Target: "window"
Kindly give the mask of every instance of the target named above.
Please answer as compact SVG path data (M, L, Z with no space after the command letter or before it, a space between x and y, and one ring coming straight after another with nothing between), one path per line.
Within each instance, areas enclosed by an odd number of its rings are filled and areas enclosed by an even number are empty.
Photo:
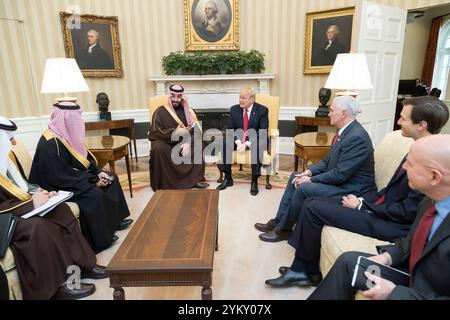
M450 20L447 20L443 26L440 31L437 50L435 67L433 79L433 83L432 87L436 87L442 91L440 99L444 100L446 99L448 80L450 68Z

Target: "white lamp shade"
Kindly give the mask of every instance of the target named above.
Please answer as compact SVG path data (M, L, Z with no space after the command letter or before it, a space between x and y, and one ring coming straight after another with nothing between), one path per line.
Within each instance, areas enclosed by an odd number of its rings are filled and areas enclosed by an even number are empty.
M64 58L48 58L46 62L43 80L42 82L41 93L60 93L83 92L89 91L89 88L75 60L76 59Z
M372 89L373 87L365 54L355 53L348 53L344 54L338 54L330 74L324 87L330 89L343 89L347 90L360 89Z

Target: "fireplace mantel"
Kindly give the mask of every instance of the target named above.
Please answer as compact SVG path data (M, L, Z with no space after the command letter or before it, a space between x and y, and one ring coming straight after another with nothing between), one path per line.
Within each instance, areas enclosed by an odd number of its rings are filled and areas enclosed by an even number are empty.
M151 76L147 78L148 81L156 83L156 95L162 95L167 94L169 86L175 83L181 84L185 88L185 92L189 97L191 105L199 109L216 108L226 108L238 103L239 90L244 87L253 87L257 93L270 94L270 81L275 78L275 74L227 74L225 75L190 75L168 76Z

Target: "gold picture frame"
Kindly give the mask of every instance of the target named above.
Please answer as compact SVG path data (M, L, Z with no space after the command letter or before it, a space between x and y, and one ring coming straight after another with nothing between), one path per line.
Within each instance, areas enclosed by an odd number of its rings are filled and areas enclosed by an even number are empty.
M351 46L353 18L355 10L355 7L344 8L324 11L307 13L306 18L305 44L304 51L303 74L323 74L330 73L337 54L350 52Z
M71 58L75 58L82 72L85 77L96 77L100 78L107 77L122 77L123 73L121 55L121 49L119 35L118 20L118 16L99 16L87 14L85 15L75 15L72 13L60 12L60 18L63 35L66 57Z
M185 47L186 51L207 51L230 50L239 50L239 0L184 0L185 24Z

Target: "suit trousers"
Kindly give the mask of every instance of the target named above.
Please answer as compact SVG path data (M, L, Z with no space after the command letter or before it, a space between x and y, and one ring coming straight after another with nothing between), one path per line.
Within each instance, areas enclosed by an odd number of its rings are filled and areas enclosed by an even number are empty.
M353 300L357 290L355 290L351 285L353 273L358 257L363 256L368 257L373 255L360 252L345 252L338 258L330 271L312 294L308 298L308 300Z
M231 139L227 139L229 140L224 141L222 151L222 164L218 164L219 171L224 172L227 177L231 178L232 170L232 151L236 150L236 145ZM251 166L252 174L252 178L258 178L261 174L261 168L262 164L259 160L258 154L259 150L256 148L250 148L252 162ZM256 163L254 159L257 159Z
M356 191L347 187L336 185L330 185L319 183L304 183L295 188L292 182L295 178L295 176L299 172L295 172L291 174L277 212L275 219L277 226L283 230L291 230L296 222L298 221L302 207L306 199L312 197L329 197L339 199L343 196Z
M409 226L396 223L385 220L368 211L346 208L341 205L341 200L311 197L307 199L302 207L302 211L296 225L295 229L288 242L291 245L296 249L295 257L300 260L309 265L312 270L318 270L319 266L322 228L326 225L338 228L370 237L374 237L380 240L392 242L407 235L409 231Z

